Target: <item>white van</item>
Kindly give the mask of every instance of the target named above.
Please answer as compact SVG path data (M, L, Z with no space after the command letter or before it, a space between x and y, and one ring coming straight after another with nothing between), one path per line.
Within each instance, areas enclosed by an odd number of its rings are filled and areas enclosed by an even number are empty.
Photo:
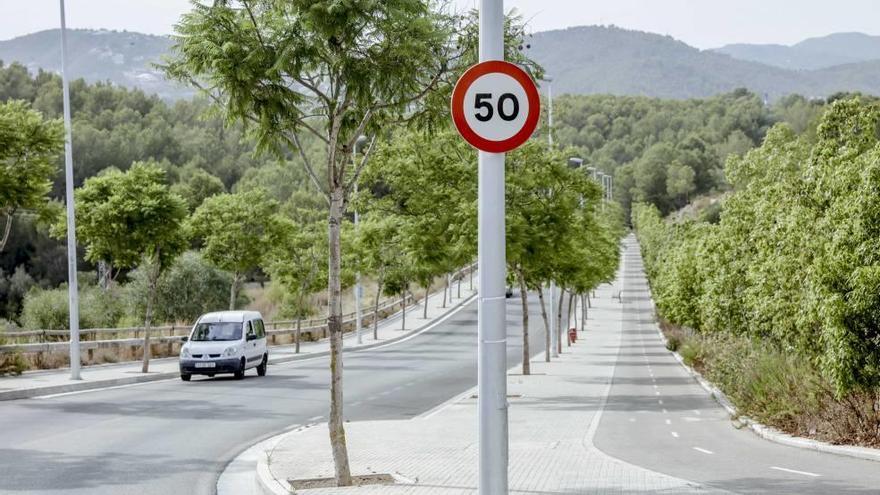
M212 376L222 373L233 373L236 379L242 379L246 370L255 367L259 376L265 376L267 370L268 354L265 327L260 313L253 311L224 311L205 314L198 319L188 337L184 337L179 360L180 376L183 381L189 381L192 375L197 374Z

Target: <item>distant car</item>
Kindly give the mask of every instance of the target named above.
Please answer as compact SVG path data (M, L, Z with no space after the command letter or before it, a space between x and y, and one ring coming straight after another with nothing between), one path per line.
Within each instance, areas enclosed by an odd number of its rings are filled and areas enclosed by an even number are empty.
M205 314L198 319L188 337L184 337L184 343L181 348L179 362L180 376L183 381L190 381L192 374L213 376L217 374L230 373L237 379L243 379L246 369L255 368L259 376L266 376L268 357L266 333L261 313L253 311L224 311Z
M513 295L513 290L512 286L507 286L505 294L506 299L507 298L511 298Z

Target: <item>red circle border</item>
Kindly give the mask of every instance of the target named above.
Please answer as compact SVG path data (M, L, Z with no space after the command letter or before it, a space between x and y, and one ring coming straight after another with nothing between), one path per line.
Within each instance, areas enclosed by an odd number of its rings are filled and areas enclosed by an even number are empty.
M451 100L451 112L455 126L461 136L470 144L480 150L493 153L503 153L517 148L530 138L537 126L540 115L540 98L535 83L525 71L516 65L505 61L493 60L476 64L468 69L459 79L454 89ZM523 88L527 96L529 107L529 113L523 126L515 135L507 139L499 141L488 140L477 134L468 124L464 114L464 97L470 86L480 77L490 73L503 73L515 79Z

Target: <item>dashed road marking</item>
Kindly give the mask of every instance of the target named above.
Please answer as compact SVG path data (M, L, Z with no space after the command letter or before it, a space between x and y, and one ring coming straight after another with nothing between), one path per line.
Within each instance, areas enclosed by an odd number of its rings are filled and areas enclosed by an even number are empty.
M672 430L671 435L675 438L679 438L679 434L677 432L673 431Z
M667 425L671 425L671 421L670 419L666 419L665 422Z
M692 449L697 451L708 455L712 455L714 453L711 451L698 447L691 447L694 448Z
M663 405L663 401L662 400L658 400L658 403L661 405Z
M807 476L814 477L821 477L822 475L820 474L803 471L796 470L785 468L775 466L771 466L770 469L785 472Z

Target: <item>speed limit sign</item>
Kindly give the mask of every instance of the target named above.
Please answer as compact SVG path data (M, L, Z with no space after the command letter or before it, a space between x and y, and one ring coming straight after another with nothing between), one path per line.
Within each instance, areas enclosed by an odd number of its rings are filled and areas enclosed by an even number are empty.
M540 112L540 101L537 89L532 79L524 70L513 64L502 61L486 61L473 66L464 73L455 86L451 102L453 121L458 131L466 141L479 150L495 153L502 153L513 150L525 142L533 133L538 123Z

